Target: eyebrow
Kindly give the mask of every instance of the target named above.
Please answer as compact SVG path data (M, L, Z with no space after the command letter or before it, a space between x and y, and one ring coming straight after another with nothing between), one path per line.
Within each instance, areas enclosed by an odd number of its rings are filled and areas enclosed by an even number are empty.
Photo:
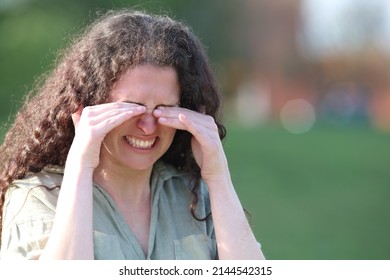
M174 104L159 104L155 106L155 108L159 106L170 107L175 107L180 106L180 102L178 102ZM147 107L146 104L139 102L128 100L120 100L120 102L131 103L136 104L138 105Z

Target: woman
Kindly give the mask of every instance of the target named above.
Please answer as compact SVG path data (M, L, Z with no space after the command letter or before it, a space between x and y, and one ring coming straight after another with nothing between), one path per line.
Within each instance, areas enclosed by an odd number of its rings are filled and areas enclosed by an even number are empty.
M1 258L61 259L262 259L263 255L254 237L233 187L221 141L225 134L225 129L216 118L220 102L213 75L201 44L186 26L168 18L126 10L117 12L110 12L97 21L80 36L64 54L53 72L36 92L35 96L26 101L7 134L0 151L1 162L5 164L1 167L2 215Z

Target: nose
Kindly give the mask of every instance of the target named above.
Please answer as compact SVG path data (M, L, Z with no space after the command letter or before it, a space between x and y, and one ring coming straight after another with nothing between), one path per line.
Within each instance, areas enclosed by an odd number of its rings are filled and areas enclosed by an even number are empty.
M139 118L137 122L137 127L143 131L146 135L149 135L155 132L156 129L158 124L157 119L153 114L153 110L149 110L143 114L139 116Z

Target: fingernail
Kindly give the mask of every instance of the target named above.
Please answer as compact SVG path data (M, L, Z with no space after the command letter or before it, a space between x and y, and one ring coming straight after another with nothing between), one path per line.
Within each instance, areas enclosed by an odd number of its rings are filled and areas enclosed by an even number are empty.
M154 112L156 115L161 115L162 111L159 109L155 109Z

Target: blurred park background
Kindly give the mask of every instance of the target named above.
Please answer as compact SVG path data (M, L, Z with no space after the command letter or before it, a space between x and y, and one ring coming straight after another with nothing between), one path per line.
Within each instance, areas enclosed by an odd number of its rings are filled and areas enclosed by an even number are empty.
M224 115L228 129L228 136L224 143L229 160L234 183L245 207L252 215L253 229L268 259L390 259L390 1L384 0L170 0L161 1L95 0L0 0L0 102L1 140L8 124L38 77L52 69L57 51L67 45L71 37L100 13L112 8L131 7L148 11L167 14L190 25L206 46L216 72L224 98Z

